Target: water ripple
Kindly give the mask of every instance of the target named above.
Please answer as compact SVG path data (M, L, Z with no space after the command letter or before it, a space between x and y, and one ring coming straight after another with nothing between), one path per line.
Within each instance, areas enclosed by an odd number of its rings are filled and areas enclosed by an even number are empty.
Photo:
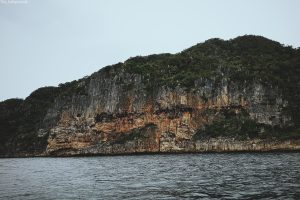
M300 153L265 153L261 154L253 153L239 154L201 154L159 155L96 157L68 158L37 158L15 159L0 159L0 199L6 199L185 199L266 199L300 199Z

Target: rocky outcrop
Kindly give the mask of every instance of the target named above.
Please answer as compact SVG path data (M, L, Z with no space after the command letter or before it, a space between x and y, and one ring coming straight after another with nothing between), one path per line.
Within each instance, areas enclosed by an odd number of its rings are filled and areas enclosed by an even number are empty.
M41 151L34 151L30 154L21 154L27 155L67 156L76 155L104 155L137 153L206 152L292 150L300 150L300 140L297 123L294 113L290 111L291 105L298 107L285 92L284 88L279 84L256 77L242 80L234 78L230 63L216 66L209 76L201 75L194 77L190 85L180 81L186 77L170 80L168 76L162 80L146 72L133 71L130 65L132 61L130 60L123 63L107 67L93 74L78 81L60 86L58 93L49 104L46 111L41 117L41 122L35 126L34 137L46 138L46 144ZM143 65L149 63L149 68L155 66L151 60L141 61L137 60L135 66ZM164 64L168 71L170 77L175 77L170 66L171 61ZM192 58L188 57L189 62L194 62Z
M193 137L202 129L205 129L205 125L210 124L222 116L225 112L232 111L235 116L244 111L249 114L249 118L260 124L272 126L286 126L292 124L291 117L281 111L288 105L277 88L269 88L258 83L238 85L223 79L218 83L214 81L204 79L196 81L192 91L179 87L173 89L165 87L156 88L154 93L147 96L140 76L121 73L115 75L112 82L101 73L94 74L90 82L88 96L81 98L75 95L71 101L66 102L58 100L54 111L60 110L58 124L50 129L47 150L48 155L81 154L112 154L154 152L192 152L215 151L262 151L278 149L300 149L300 143L295 141L289 141L280 142L275 140L236 140L234 136L207 139L207 138L197 140ZM76 104L73 102L81 102Z

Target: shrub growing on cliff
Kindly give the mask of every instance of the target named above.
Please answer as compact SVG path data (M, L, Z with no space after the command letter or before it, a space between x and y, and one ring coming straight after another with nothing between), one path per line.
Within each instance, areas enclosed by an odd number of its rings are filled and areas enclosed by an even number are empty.
M150 124L147 124L143 127L138 128L134 129L129 133L121 133L118 138L114 141L114 143L119 144L123 144L129 141L137 140L142 139L148 138L149 139L155 133L156 125L152 123L148 123Z
M194 81L200 78L216 78L219 76L228 76L229 79L235 81L255 80L260 80L264 83L282 84L285 85L287 80L300 75L299 68L300 63L299 56L295 50L290 47L283 47L280 43L258 36L253 36L249 35L236 38L232 40L228 41L217 39L212 39L194 46L178 54L164 54L148 56L144 57L140 56L127 60L122 67L130 73L137 73L143 75L146 84L151 84L153 88L159 85L166 85L172 87L179 85L189 88L194 86ZM227 70L222 72L222 68Z
M225 137L242 139L253 138L258 138L261 130L262 125L258 123L254 120L250 118L247 112L241 108L241 109L238 113L233 109L222 109L219 111L220 113L213 122L204 126L204 128L198 130L193 137L194 140L196 140L208 138Z

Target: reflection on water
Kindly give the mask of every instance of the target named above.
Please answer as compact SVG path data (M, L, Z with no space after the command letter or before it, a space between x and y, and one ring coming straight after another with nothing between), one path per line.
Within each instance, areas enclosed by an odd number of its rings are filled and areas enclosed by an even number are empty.
M13 159L0 159L0 199L72 199L76 198L87 199L177 199L185 198L192 199L206 198L211 199L256 199L263 198L300 199L300 153L242 153L238 154L191 154L169 155L149 155L127 156L67 158L35 158Z

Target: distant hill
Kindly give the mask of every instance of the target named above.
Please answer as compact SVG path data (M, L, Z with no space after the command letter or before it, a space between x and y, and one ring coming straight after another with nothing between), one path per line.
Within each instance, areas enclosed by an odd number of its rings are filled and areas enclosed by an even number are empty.
M38 89L25 99L10 99L0 103L0 155L5 156L62 156L170 152L240 151L296 150L300 148L300 50L290 47L260 36L246 35L226 41L215 38L196 45L176 54L160 54L133 57L124 62L105 67L92 75L76 81L62 84L58 87L46 87Z

